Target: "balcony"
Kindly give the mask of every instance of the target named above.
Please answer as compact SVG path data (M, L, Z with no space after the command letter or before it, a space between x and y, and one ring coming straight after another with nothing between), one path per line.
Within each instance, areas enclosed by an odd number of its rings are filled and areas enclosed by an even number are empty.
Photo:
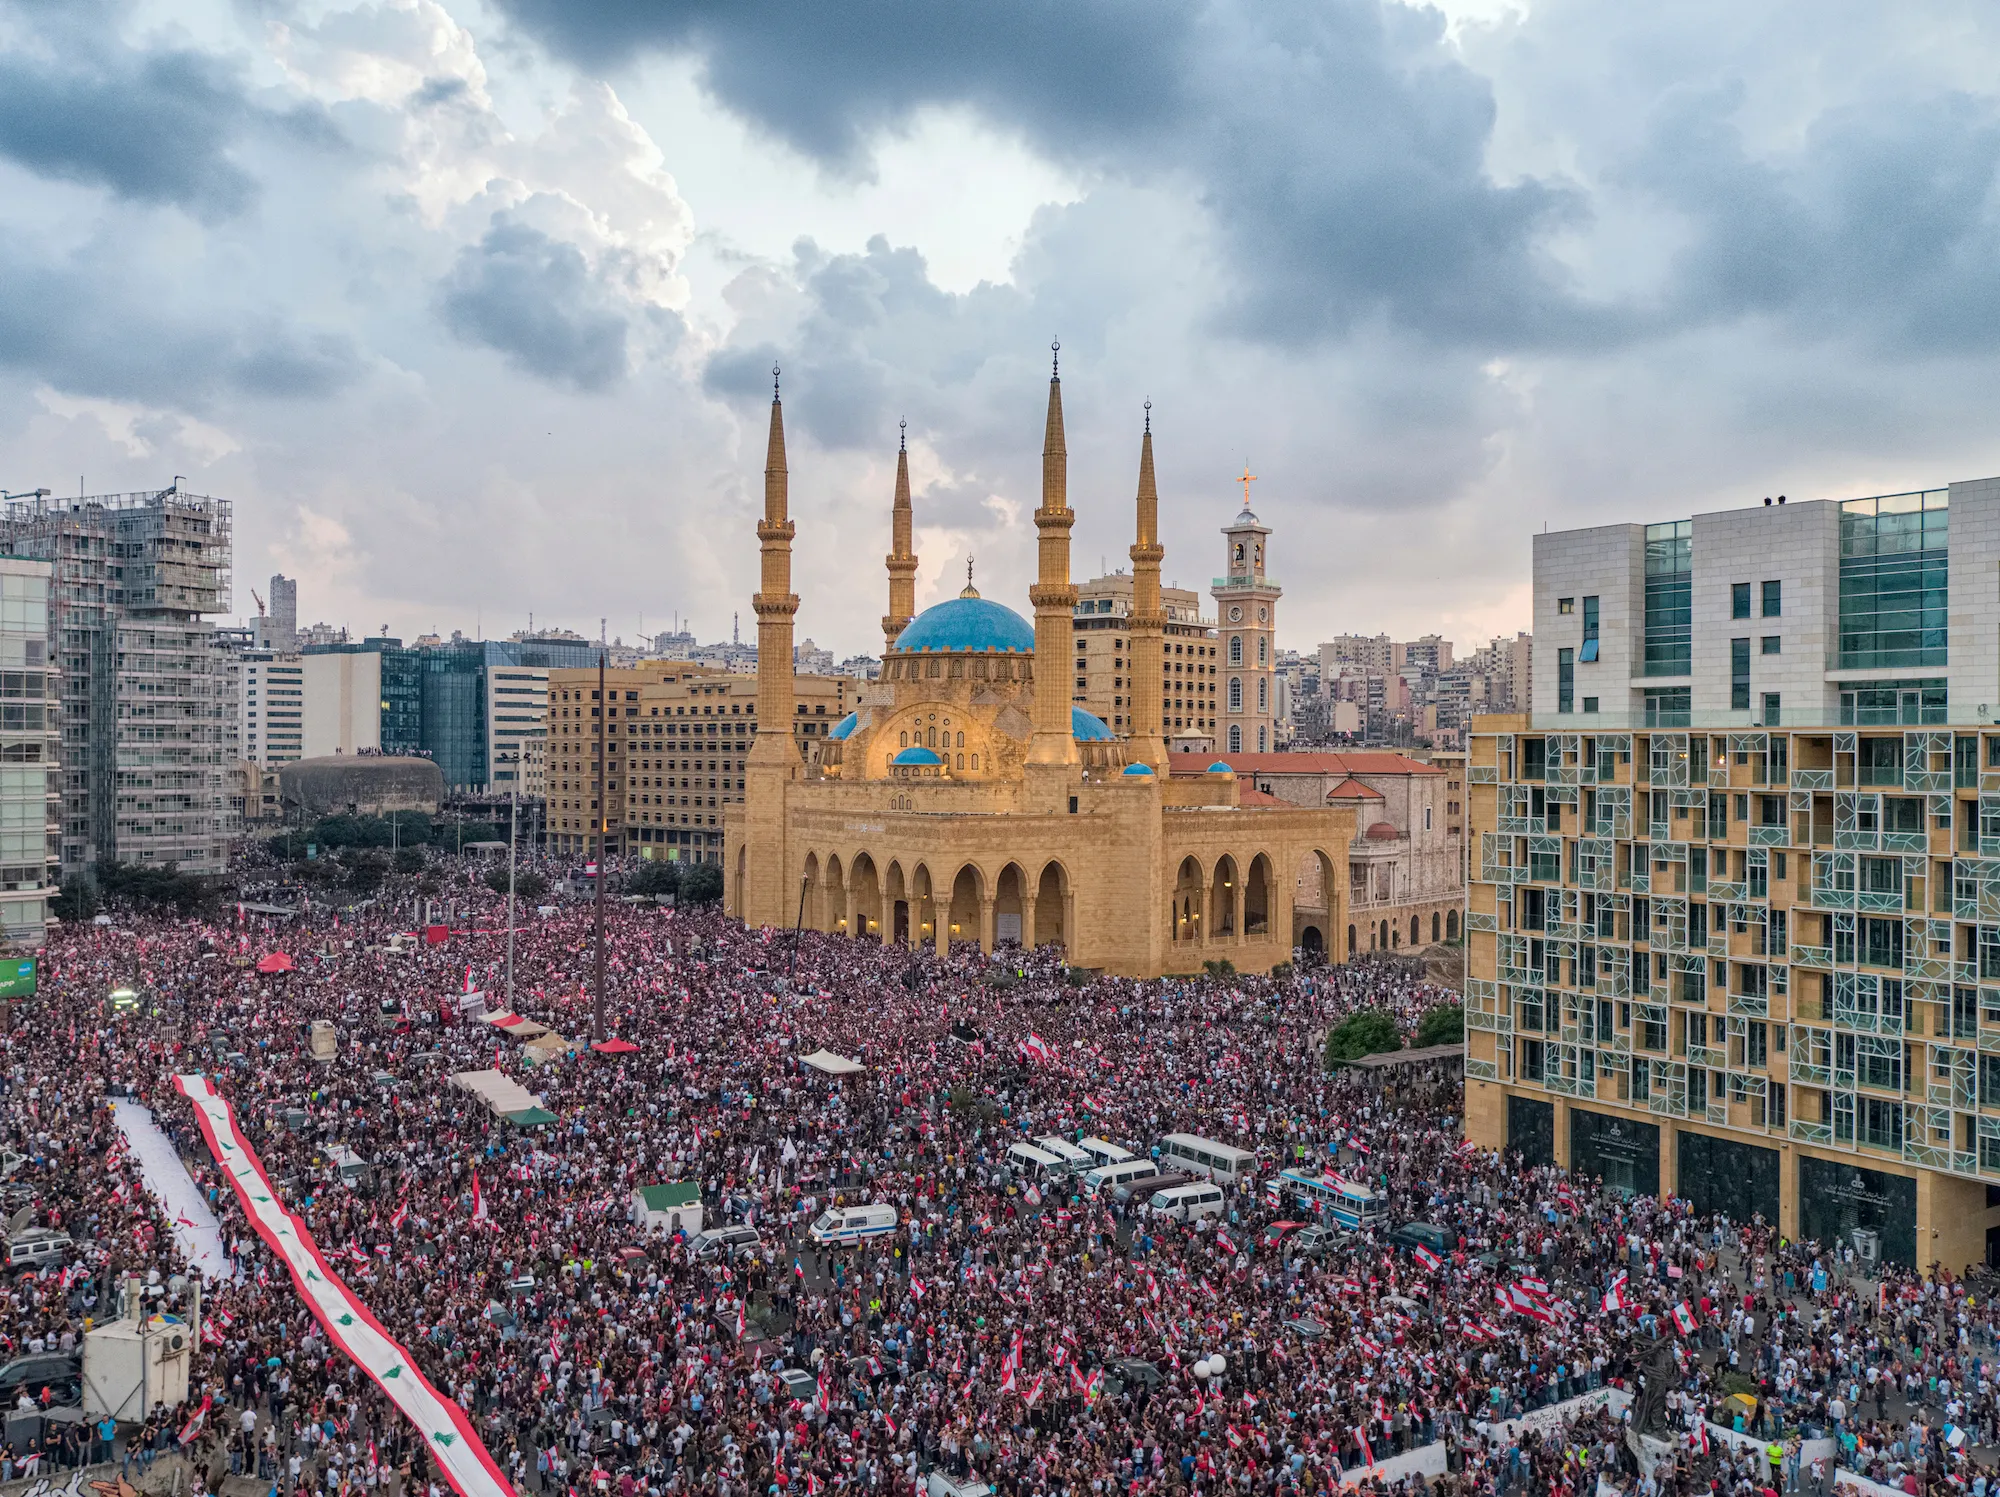
M1258 576L1241 575L1237 576L1212 578L1212 591L1220 593L1253 591L1263 589L1280 590L1278 582L1268 575Z

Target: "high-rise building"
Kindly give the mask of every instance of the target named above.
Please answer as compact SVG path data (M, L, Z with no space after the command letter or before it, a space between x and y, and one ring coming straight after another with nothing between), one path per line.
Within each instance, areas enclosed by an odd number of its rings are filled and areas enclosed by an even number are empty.
M38 948L43 942L49 891L58 878L60 855L61 782L58 762L58 677L48 669L51 634L51 566L42 562L0 556L0 934L12 948Z
M184 493L176 486L163 491L59 500L45 495L10 501L0 522L0 540L13 555L49 562L53 568L53 623L61 705L63 808L61 859L66 872L113 860L219 874L225 868L229 830L227 762L236 719L224 653L215 649L210 615L228 611L230 590L231 508L226 501Z
M1223 654L1221 665L1221 747L1228 753L1268 752L1278 748L1277 726L1282 722L1274 689L1276 608L1282 589L1266 572L1266 542L1270 532L1249 508L1247 474L1243 509L1225 528L1227 574L1214 579L1212 589L1218 607L1218 636Z
M269 580L268 629L264 643L281 652L291 652L298 648L297 581L275 573Z
M528 753L532 741L546 739L548 728L548 668L541 666L490 664L486 672L487 761L489 765L489 786L494 793L516 792L528 798L531 760L538 766L540 756Z
M1191 589L1161 586L1161 733L1172 751L1193 752L1215 748L1219 652L1212 620L1202 618L1200 595ZM1131 633L1135 577L1121 570L1079 584L1074 631L1076 683L1072 701L1097 715L1121 735L1131 732L1135 665Z
M243 758L264 768L307 758L305 743L305 670L300 655L255 647L242 652L239 664L241 684L238 739Z
M1690 1199L1696 1214L1761 1215L1787 1237L1845 1246L1913 1268L1989 1261L2000 1245L2000 782L2000 478L1916 493L1757 507L1647 525L1613 525L1534 537L1532 689L1525 712L1475 719L1467 778L1474 857L1469 897L1467 1112L1471 1138L1596 1175L1618 1188Z

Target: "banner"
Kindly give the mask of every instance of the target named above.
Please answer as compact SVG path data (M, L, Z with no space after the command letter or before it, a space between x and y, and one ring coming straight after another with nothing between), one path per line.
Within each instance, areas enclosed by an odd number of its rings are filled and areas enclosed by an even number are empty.
M364 1303L348 1289L323 1256L302 1222L281 1203L253 1149L241 1134L232 1108L201 1074L179 1074L174 1086L192 1102L202 1134L261 1239L290 1269L296 1289L333 1342L376 1383L421 1434L432 1461L460 1497L517 1497L459 1406L439 1392L423 1375L405 1349L378 1323Z

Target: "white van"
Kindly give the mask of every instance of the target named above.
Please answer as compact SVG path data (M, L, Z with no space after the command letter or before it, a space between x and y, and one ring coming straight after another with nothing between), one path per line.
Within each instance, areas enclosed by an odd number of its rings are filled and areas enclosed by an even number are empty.
M1129 1159L1123 1162L1103 1165L1086 1173L1083 1178L1085 1192L1094 1197L1114 1186L1155 1176L1161 1171L1151 1160Z
M837 1207L824 1211L809 1229L809 1239L818 1246L850 1246L866 1239L892 1236L898 1225L897 1209L891 1204L879 1203L868 1205Z
M1032 1144L1023 1142L1014 1144L1007 1149L1006 1160L1010 1173L1019 1181L1047 1181L1067 1173L1062 1160L1056 1155Z
M1159 1142L1158 1151L1163 1164L1225 1184L1235 1184L1255 1174L1256 1156L1253 1152L1194 1135L1177 1133L1164 1136Z
M1091 1136L1079 1140L1078 1148L1093 1160L1097 1167L1127 1162L1137 1157L1132 1152L1099 1137Z
M1068 1140L1059 1136L1051 1135L1035 1138L1034 1143L1041 1149L1057 1157L1069 1173L1080 1174L1100 1163L1109 1162L1098 1159Z
M1212 1183L1192 1183L1156 1191L1147 1203L1157 1212L1172 1219L1185 1221L1207 1216L1222 1217L1225 1207L1222 1187Z
M50 1228L28 1228L9 1240L6 1249L6 1266L9 1271L35 1272L47 1267L62 1265L73 1246L72 1240L66 1233Z

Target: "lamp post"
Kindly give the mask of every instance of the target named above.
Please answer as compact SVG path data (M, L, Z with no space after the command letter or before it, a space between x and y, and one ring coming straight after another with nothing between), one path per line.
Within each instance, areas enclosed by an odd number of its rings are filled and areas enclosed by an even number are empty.
M605 754L606 742L606 717L610 709L605 686L605 654L600 646L598 699L599 703L596 762L598 813L595 819L596 841L595 936L595 985L593 1011L593 1042L604 1041L604 1014L605 1000L604 921L606 808Z
M516 845L518 833L518 782L510 790L510 822L507 906L508 920L506 955L506 982L507 1012L514 1013L514 958L516 911L515 881L516 875Z

